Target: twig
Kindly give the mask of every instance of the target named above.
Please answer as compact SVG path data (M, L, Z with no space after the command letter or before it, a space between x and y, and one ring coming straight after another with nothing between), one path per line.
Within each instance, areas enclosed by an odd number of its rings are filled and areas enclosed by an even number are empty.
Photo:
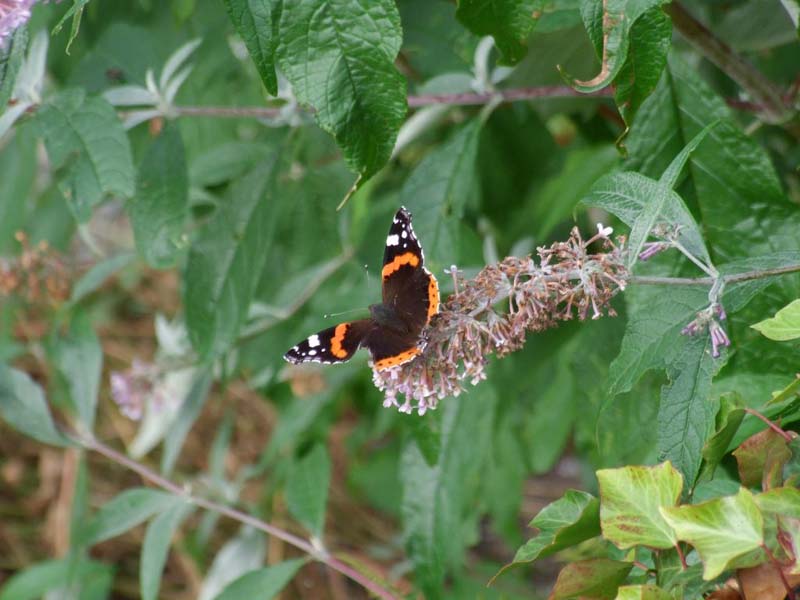
M192 495L189 490L162 476L141 463L134 460L92 437L80 436L76 440L87 449L94 451L119 464L135 472L151 483L200 507L223 515L262 531L291 545L306 553L314 559L341 573L380 598L387 600L396 600L395 596L381 585L326 552L314 547L311 543L284 530L236 509L204 498Z
M690 285L705 286L714 284L715 279L711 277L688 278L678 277L636 276L631 276L628 280L630 283L644 285ZM787 265L787 266L761 270L750 271L723 276L722 279L726 284L737 283L745 281L756 280L774 276L796 272L800 272L800 265Z
M675 27L696 49L742 87L754 100L769 123L785 123L792 114L779 89L760 72L689 13L683 5L678 2L673 2L664 7L664 11L670 16Z

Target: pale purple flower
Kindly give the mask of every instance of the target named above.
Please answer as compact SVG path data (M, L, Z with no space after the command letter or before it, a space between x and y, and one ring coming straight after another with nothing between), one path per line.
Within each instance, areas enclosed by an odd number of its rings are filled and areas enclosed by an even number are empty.
M16 29L27 22L30 18L31 14L31 7L36 0L0 0L0 49L4 46L6 39L11 36Z
M670 244L666 242L648 242L644 244L643 251L639 254L638 258L642 261L646 261L650 258L666 249L670 248Z
M726 320L726 314L721 304L715 302L703 311L698 312L696 318L685 326L681 332L684 335L694 336L707 330L710 336L712 345L712 357L717 358L721 355L720 347L727 347L731 345L731 342L722 326L718 323L717 319L722 320Z
M128 373L116 372L112 372L110 376L111 394L121 413L128 418L135 421L140 419L142 415L143 403L143 396L137 391L131 377Z

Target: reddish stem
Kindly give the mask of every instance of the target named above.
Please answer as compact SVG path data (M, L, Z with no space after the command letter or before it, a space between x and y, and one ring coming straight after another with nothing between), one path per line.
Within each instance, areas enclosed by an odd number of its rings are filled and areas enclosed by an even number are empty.
M789 444L792 440L791 435L786 431L781 428L775 423L757 411L753 409L749 408L744 408L744 412L756 417L765 423L771 429L776 433L782 437Z

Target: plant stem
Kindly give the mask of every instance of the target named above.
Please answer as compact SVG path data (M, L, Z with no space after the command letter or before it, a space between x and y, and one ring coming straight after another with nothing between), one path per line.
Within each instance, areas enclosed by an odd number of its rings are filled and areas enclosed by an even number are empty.
M223 515L262 531L289 544L306 553L314 559L341 573L366 589L376 596L385 600L396 600L395 596L385 588L365 575L327 553L316 548L306 540L280 528L231 507L200 497L192 495L188 487L183 487L157 473L145 465L134 460L92 437L80 436L76 440L86 449L94 451L140 475L145 480L200 507Z
M711 277L688 278L676 277L636 276L631 276L628 280L630 283L644 285L695 285L702 286L713 285L715 279ZM737 283L745 281L756 280L800 271L800 265L787 265L787 266L768 269L750 271L723 276L722 279L726 284Z
M742 87L754 100L760 108L766 120L771 123L783 123L791 116L791 112L782 97L780 90L759 71L690 14L680 2L673 2L663 7L664 11L670 16L675 27L696 49Z
M781 428L775 423L759 412L750 408L744 408L743 411L761 420L773 431L782 437L787 443L791 443L793 439L789 433Z
M782 582L787 592L786 597L787 600L796 600L796 596L792 587L786 577L781 564L770 550L766 544L761 544L761 547L777 571Z

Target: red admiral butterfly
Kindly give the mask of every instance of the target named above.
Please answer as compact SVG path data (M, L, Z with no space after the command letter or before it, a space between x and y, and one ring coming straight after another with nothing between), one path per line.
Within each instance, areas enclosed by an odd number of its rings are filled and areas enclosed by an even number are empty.
M422 331L439 309L439 292L436 278L425 268L422 248L413 231L410 213L402 206L395 215L386 240L382 272L382 303L369 306L370 318L342 323L319 332L298 343L285 354L284 358L291 363L318 362L327 364L344 362L350 359L360 346L370 350L374 368L380 370L403 364L411 360L423 350L425 342L421 338Z

